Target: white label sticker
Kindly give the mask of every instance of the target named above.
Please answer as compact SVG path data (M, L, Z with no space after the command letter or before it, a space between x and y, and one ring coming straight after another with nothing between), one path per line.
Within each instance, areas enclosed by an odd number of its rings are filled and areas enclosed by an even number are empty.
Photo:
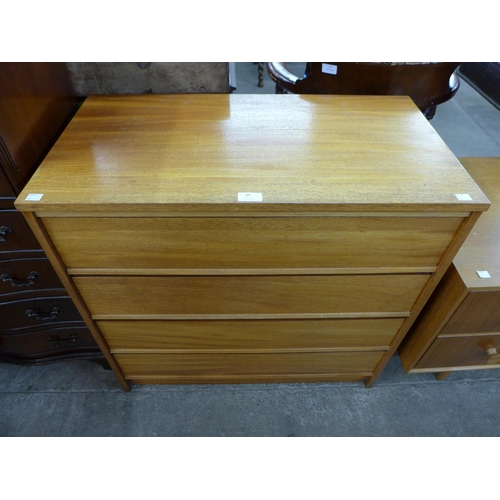
M259 202L263 201L263 198L262 193L243 192L239 192L241 193L238 193L238 201L241 202Z
M338 66L334 65L323 63L322 66L322 72L325 73L335 75L337 74L337 67Z
M40 201L43 196L43 194L30 194L24 199L27 201Z
M491 278L491 276L488 271L476 271L479 277L482 278Z
M458 200L463 201L471 201L472 199L470 195L468 194L455 194Z

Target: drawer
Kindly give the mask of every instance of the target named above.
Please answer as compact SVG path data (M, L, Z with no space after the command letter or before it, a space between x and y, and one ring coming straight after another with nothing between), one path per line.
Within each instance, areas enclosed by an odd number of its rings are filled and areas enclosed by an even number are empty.
M478 291L474 292L470 292L440 333L445 334L492 332L500 331L500 291Z
M115 354L115 358L124 372L126 378L132 379L139 376L169 377L184 376L192 377L237 376L250 376L263 375L268 376L291 375L319 375L355 373L362 373L369 374L373 372L381 359L384 352L362 352L316 353L268 353L250 354L246 353L230 354Z
M69 297L59 296L53 297L33 298L0 303L0 316L2 319L0 326L0 332L5 332L20 329L34 329L38 330L42 327L59 323L66 322L83 321L72 301Z
M463 221L461 217L299 217L151 218L44 218L43 222L67 268L136 269L218 269L327 268L407 267L436 266Z
M0 300L5 300L5 295L10 296L14 294L20 295L24 292L34 292L45 289L65 289L47 258L36 258L34 259L15 259L4 261L0 261Z
M205 315L246 314L250 315L273 314L370 313L409 312L428 279L429 275L356 275L350 276L335 275L331 276L207 276L107 277L82 276L74 278L74 282L80 292L94 319L110 319L100 315L142 316L153 315Z
M82 323L81 325L68 327L54 327L35 332L25 332L5 335L0 335L0 356L33 357L40 357L48 354L61 353L69 351L76 352L79 350L98 346L87 327Z
M9 198L13 200L17 197L15 192L2 169L0 167L0 198Z
M37 240L33 234L23 215L15 210L6 210L4 211L0 211L0 254L3 252L9 252L18 250L33 249L40 250L41 248Z
M286 350L311 350L353 348L378 349L388 349L392 341L404 320L400 318L386 318L382 319L294 320L202 321L97 321L98 327L105 338L113 353L134 350L257 350L261 351Z
M462 367L471 366L469 367L485 366L498 367L499 359L491 357L490 361L495 361L495 364L488 364L489 357L487 350L491 348L496 349L500 352L500 333L487 335L437 337L415 368Z

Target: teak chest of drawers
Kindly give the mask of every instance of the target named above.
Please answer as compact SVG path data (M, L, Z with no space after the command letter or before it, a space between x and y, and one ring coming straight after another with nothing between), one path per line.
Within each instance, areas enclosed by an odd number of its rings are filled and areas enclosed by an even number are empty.
M360 381L372 385L400 343L482 211L487 209L490 203L408 97L264 95L145 95L89 97L15 203L32 227L124 387L132 383L198 383Z
M500 368L500 158L462 158L461 162L470 174L491 200L492 205L488 212L482 216L466 240L401 346L399 354L404 367L409 373L436 372L439 379L445 379L452 371L474 369Z

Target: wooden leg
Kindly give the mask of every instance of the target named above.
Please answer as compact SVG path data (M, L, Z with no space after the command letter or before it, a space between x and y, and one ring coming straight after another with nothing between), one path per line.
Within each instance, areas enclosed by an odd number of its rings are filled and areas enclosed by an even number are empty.
M440 381L441 381L447 378L452 372L450 371L446 371L444 372L439 372L435 374L436 379Z
M438 106L432 106L428 108L427 108L424 110L422 110L423 113L429 121L430 120L434 117L436 111L436 107Z
M263 62L259 62L258 65L258 87L262 88L263 86L264 88L264 64Z

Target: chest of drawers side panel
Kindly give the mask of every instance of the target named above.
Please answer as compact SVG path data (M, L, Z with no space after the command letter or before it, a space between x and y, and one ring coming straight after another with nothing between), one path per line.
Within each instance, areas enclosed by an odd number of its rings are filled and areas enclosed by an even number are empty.
M476 223L482 212L472 212L468 218L464 221L444 255L436 271L427 282L413 308L409 316L397 336L393 345L384 357L381 363L367 384L370 387L390 358L398 348L424 307L446 272L463 243ZM401 351L403 354L401 360L405 369L408 370L414 367L422 352L422 344L428 346L437 333L435 332L429 336L428 332L417 341L416 349L415 346Z
M412 369L442 330L460 305L466 298L469 293L452 264L446 272L443 278L436 288L413 325L408 336L404 339L399 348L398 353L405 371Z

